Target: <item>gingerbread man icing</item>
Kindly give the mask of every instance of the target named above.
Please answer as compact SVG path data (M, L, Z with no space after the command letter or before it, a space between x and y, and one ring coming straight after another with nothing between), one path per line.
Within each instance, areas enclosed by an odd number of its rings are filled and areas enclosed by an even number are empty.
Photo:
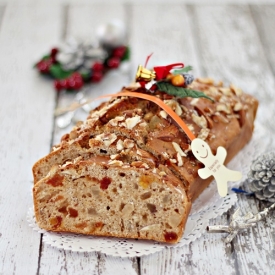
M242 174L238 171L234 171L229 169L224 166L224 162L226 158L227 153L226 149L222 147L218 147L217 150L216 155L214 156L208 144L201 139L197 138L192 141L191 146L192 151L195 157L206 166L198 171L199 176L203 179L205 179L213 175L216 181L219 194L223 197L227 195L227 181L237 181L242 178Z

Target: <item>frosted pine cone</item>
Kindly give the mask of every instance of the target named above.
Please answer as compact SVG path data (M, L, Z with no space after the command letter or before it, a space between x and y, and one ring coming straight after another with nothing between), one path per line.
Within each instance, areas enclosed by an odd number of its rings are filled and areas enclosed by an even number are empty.
M250 173L249 171L248 176L250 181L249 186L250 190L254 193L257 198L261 200L267 200L271 202L275 202L275 153L273 152L262 155L252 162Z
M182 74L185 80L185 84L188 85L189 85L193 82L194 78L194 76L190 74L186 73L185 73L183 74Z

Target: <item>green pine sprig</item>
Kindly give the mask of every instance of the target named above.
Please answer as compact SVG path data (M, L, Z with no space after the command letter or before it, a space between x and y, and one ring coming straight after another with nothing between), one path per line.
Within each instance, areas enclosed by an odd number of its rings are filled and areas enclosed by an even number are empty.
M199 98L205 98L214 102L214 100L203 93L204 92L193 90L188 88L178 87L171 84L165 81L160 81L156 83L156 84L159 90L168 94L182 98L186 97Z
M181 69L176 69L178 70L173 71L173 74L178 74L187 73L193 69L193 67L189 65Z

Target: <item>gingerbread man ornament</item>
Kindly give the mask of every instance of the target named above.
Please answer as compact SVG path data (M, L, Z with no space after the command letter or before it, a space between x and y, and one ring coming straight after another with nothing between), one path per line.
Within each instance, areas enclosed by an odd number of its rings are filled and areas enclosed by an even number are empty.
M229 169L224 166L224 162L226 158L227 153L226 149L222 147L218 147L216 155L214 156L209 146L206 142L198 138L194 138L191 144L191 148L194 155L197 159L206 166L198 171L199 176L203 179L205 179L213 175L217 183L218 193L223 197L227 195L227 184L229 180L234 182L239 180L243 177L240 171L234 171Z

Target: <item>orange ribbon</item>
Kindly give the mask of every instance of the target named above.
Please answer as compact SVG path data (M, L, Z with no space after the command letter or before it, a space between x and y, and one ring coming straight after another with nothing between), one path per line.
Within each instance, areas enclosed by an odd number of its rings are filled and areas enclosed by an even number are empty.
M111 97L115 97L126 96L135 97L148 100L156 104L163 109L166 113L170 115L174 120L182 129L189 138L191 141L195 139L196 138L182 119L167 105L160 99L154 96L149 95L135 92L118 92L120 93L104 95L88 101L94 101L103 98Z

